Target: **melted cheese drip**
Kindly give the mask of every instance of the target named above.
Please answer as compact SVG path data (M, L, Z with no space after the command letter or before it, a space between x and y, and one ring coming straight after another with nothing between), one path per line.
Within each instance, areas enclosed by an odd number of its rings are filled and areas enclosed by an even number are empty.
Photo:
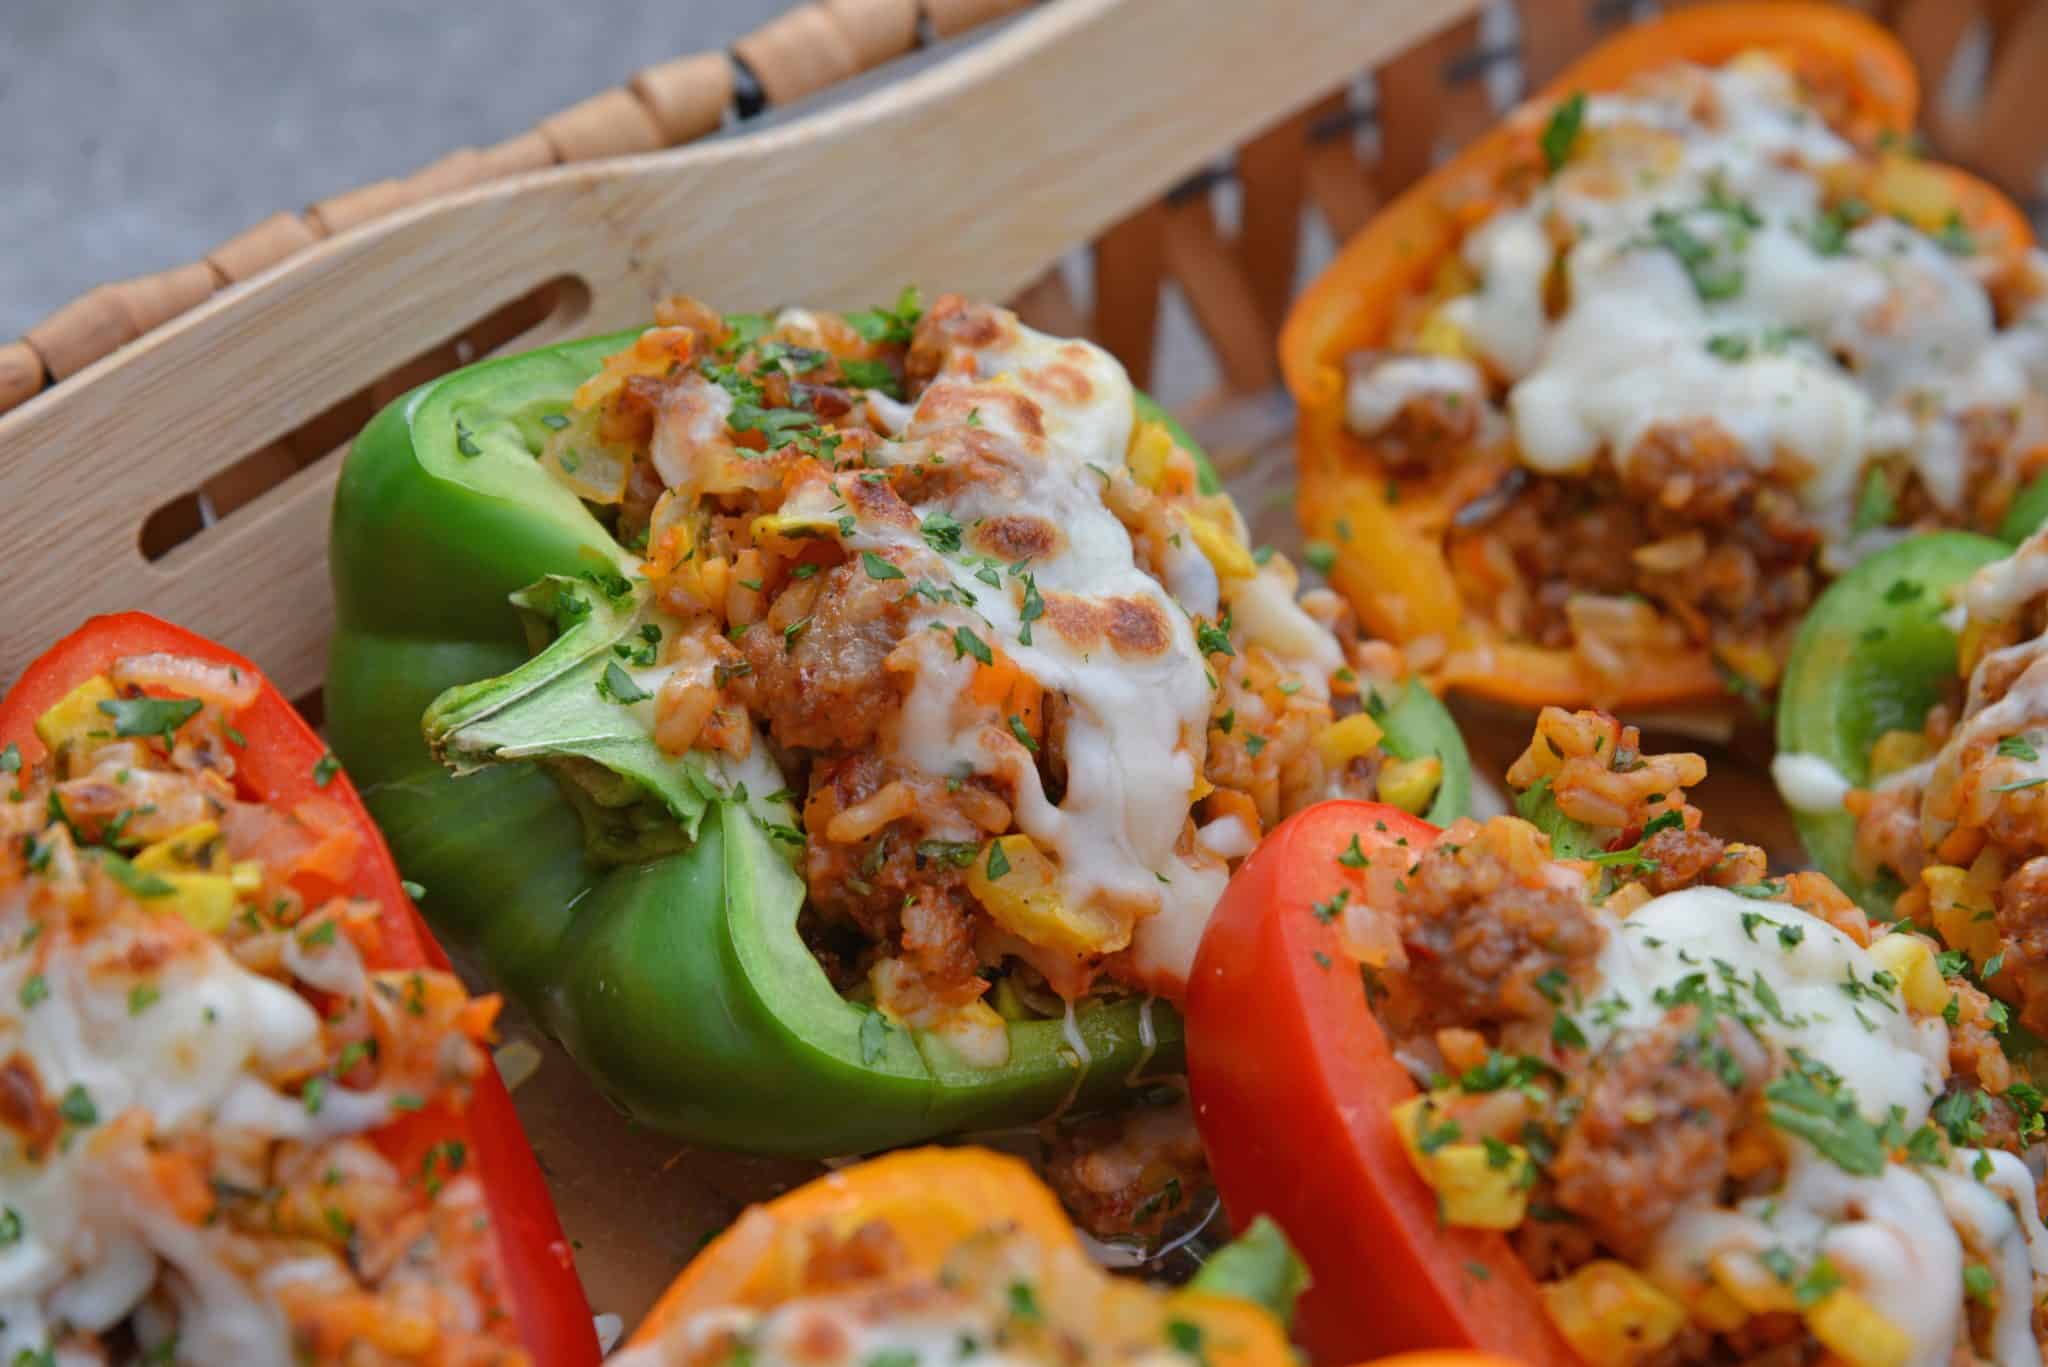
M1100 897L1145 909L1132 940L1137 971L1184 981L1203 929L1228 877L1224 861L1206 850L1176 852L1204 752L1212 690L1187 612L1136 560L1130 534L1103 500L1103 473L1123 466L1133 427L1133 390L1120 364L1094 345L1045 336L1002 316L1010 336L973 354L974 374L945 374L928 387L902 431L904 448L957 420L932 417L962 407L962 395L1009 391L1027 396L1042 415L1043 437L1018 429L1007 403L981 402L976 423L1021 452L1014 485L980 481L916 507L920 520L942 510L966 526L1008 514L1031 514L1058 527L1063 544L1028 567L1040 592L1100 601L1115 598L1154 604L1168 630L1166 647L1148 658L1122 654L1105 642L1078 648L1041 620L1023 643L1022 588L1007 574L1000 589L977 577L982 558L966 553L932 557L917 531L866 519L838 538L850 551L904 549L943 575L962 602L921 604L909 634L918 666L892 740L897 758L924 772L992 774L1014 788L1017 826L1059 861L1062 895L1073 904ZM1047 691L1065 695L1067 787L1057 805L1046 794L1032 755L999 724L961 722L976 663L955 646L959 627L1008 654ZM1269 602L1265 588L1239 588L1233 600L1296 653L1338 669L1343 662L1334 640L1290 602L1299 622ZM1048 370L1055 365L1086 377L1086 397L1076 400ZM1215 578L1209 575L1189 586L1190 597L1215 602ZM885 451L877 463L914 458Z
M81 944L66 937L52 944L39 965L48 991L30 1008L19 1005L31 965L25 954L0 958L0 1055L19 1052L34 1062L46 1096L60 1098L76 1086L90 1101L98 1121L35 1159L11 1143L0 1161L0 1205L20 1215L21 1238L0 1248L0 1361L43 1348L61 1322L100 1332L126 1320L159 1278L161 1264L174 1269L181 1361L290 1361L288 1329L276 1304L219 1260L210 1239L160 1204L146 1171L133 1170L125 1149L112 1165L95 1152L94 1133L132 1108L148 1112L158 1131L204 1124L314 1142L369 1129L389 1119L389 1102L383 1095L331 1087L316 1115L265 1079L317 1053L321 1025L311 1005L288 986L245 969L212 940L187 940L148 976L160 995L143 1011L132 1010L128 993L139 980L125 963L135 932L116 924ZM361 966L346 941L310 951L292 941L287 960L310 982L336 982L363 991ZM20 905L0 921L0 934L17 939L29 922Z
M1991 1175L1981 1183L1969 1172L1979 1155L1958 1149L1951 1171L1893 1164L1874 1177L1848 1174L1801 1139L1781 1133L1791 1153L1783 1187L1727 1210L1702 1201L1680 1212L1655 1239L1645 1266L1662 1285L1696 1287L1714 1255L1782 1249L1802 1268L1824 1253L1854 1289L1910 1337L1915 1367L1945 1365L1964 1323L1966 1264L1982 1261L1998 1280L2002 1307L1992 1330L1998 1363L2037 1365L2031 1318L2036 1273L2048 1273L2048 1240L2035 1213L2034 1178L2012 1154L1991 1153ZM1601 955L1596 1002L1618 1002L1577 1016L1596 1049L1619 1031L1651 1025L1664 1013L1652 997L1690 974L1704 973L1711 988L1766 981L1779 1011L1764 1010L1752 986L1732 988L1760 1037L1781 1057L1793 1048L1837 1073L1867 1119L1881 1123L1895 1106L1908 1133L1924 1123L1947 1075L1948 1027L1937 1017L1914 1017L1894 991L1847 993L1846 981L1870 985L1879 966L1868 951L1820 919L1785 904L1755 901L1721 889L1696 888L1653 899L1616 927ZM1797 929L1797 944L1785 946L1778 929Z
M1517 208L1498 214L1467 238L1462 253L1482 284L1445 307L1490 365L1512 382L1507 403L1522 460L1549 474L1586 472L1603 452L1625 467L1645 433L1659 424L1712 419L1758 468L1785 467L1807 507L1831 538L1846 538L1863 465L1873 457L1897 452L1913 464L1935 502L1954 512L1965 495L1961 414L1980 406L2011 406L2048 380L2048 341L2031 318L2001 334L1970 262L1896 220L1873 219L1849 233L1841 254L1820 254L1809 234L1824 205L1819 170L1851 159L1852 150L1801 104L1791 76L1767 59L1744 59L1717 69L1674 68L1657 97L1593 96L1585 109L1590 129L1656 129L1667 141L1638 165L1567 167ZM1659 246L1652 215L1668 212L1723 265L1741 268L1742 286L1725 298L1703 300L1676 253ZM1551 319L1545 301L1558 261L1547 225L1554 217L1574 226L1575 241L1561 262L1571 299L1562 317ZM1705 205L1716 193L1754 208L1759 226ZM1354 405L1368 418L1398 394L1353 390ZM1709 127L1690 112L1702 91L1721 117ZM1738 358L1719 355L1707 345L1719 337L1746 349Z
M1824 814L1840 810L1844 798L1854 785L1825 756L1787 751L1775 754L1769 770L1775 786L1788 806L1798 812Z

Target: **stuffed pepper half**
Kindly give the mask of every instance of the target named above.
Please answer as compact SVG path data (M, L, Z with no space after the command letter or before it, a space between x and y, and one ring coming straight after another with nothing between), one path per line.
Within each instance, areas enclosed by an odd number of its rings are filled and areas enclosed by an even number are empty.
M596 1363L596 1334L543 1182L486 1048L497 999L469 997L414 914L378 836L333 757L247 660L150 617L131 614L96 619L31 666L0 708L0 1250L0 1358L11 1363Z
M2043 1100L2003 1054L1997 1005L1941 945L1908 925L1879 929L1821 873L1769 876L1760 851L1711 837L1683 792L1706 774L1698 755L1642 755L1635 732L1602 714L1544 710L1534 742L1509 773L1523 815L1437 828L1373 804L1329 803L1283 824L1237 876L1206 937L1189 998L1190 1057L1197 1114L1233 1218L1271 1214L1305 1253L1314 1283L1303 1308L1307 1343L1326 1360L1421 1344L1475 1345L1534 1363L1833 1361L1864 1367L2041 1361L2037 1308L2048 1285L2048 1239L2037 1211ZM1359 1314L1379 1287L1403 1288Z
M1728 4L1690 9L1624 34L1565 74L1548 94L1400 199L1355 241L1295 308L1283 344L1288 381L1302 407L1300 512L1314 549L1371 628L1402 645L1417 668L1456 688L1511 702L1651 706L1770 695L1799 621L1829 577L1914 527L1999 528L2048 461L2048 260L2031 250L2027 221L1992 189L1902 149L1915 110L1911 69L1891 37L1865 19L1829 6Z
M745 1213L679 1276L615 1360L619 1367L720 1367L724 1364L898 1364L917 1367L969 1362L988 1364L1201 1363L1224 1367L1285 1367L1293 1359L1284 1329L1305 1274L1279 1231L1266 1221L1220 1253L1182 1290L1169 1290L1109 1275L1091 1261L1052 1193L1018 1160L978 1149L909 1150L845 1169Z
M1780 728L1781 751L1773 767L1819 859L1868 892L1870 903L1941 938L1951 960L1968 965L2003 1000L1993 1004L2001 1019L2009 1001L2030 1033L2048 1032L2048 944L2041 928L2048 906L2048 549L2048 533L2039 533L2008 555L1995 543L1953 534L1916 540L1868 563L1829 590L1795 653ZM1896 681L1872 703L1859 700L1870 677L1884 670Z
M1286 559L1253 550L1202 459L1096 346L1036 334L1004 311L947 298L926 315L910 292L891 310L724 317L688 299L664 305L652 330L476 367L389 409L359 441L342 479L333 539L341 619L328 696L336 742L448 933L472 943L634 1117L700 1142L819 1155L865 1150L973 1126L1020 1123L1121 1095L1145 1064L1176 1071L1178 1021L1151 997L1179 998L1203 927L1233 865L1285 814L1328 794L1370 795L1416 813L1458 811L1467 791L1463 747L1443 711L1328 590L1301 595Z

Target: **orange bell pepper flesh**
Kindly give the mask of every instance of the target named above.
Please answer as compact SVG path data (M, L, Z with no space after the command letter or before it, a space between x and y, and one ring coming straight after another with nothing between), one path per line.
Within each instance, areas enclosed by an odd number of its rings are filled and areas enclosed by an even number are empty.
M1390 1111L1417 1090L1370 1010L1359 965L1343 949L1340 921L1316 912L1341 890L1363 898L1368 872L1340 861L1355 839L1364 858L1410 860L1438 837L1437 827L1384 804L1334 800L1311 807L1278 826L1235 874L1205 933L1189 985L1186 1012L1191 1090L1200 1134L1232 1224L1241 1229L1259 1214L1274 1218L1309 1265L1310 1284L1299 1306L1297 1333L1317 1364L1355 1362L1391 1352L1446 1348L1496 1354L1537 1367L1577 1363L1543 1308L1535 1279L1500 1233L1440 1225L1435 1196L1412 1169Z
M34 721L81 682L127 656L163 652L231 666L260 684L256 699L232 718L245 743L235 749L237 787L245 798L300 815L325 832L321 895L339 894L376 901L380 913L368 966L375 970L429 968L447 971L451 965L404 890L399 872L346 773L328 765L327 746L249 659L180 627L140 612L95 617L36 659L0 699L0 746L15 745L27 765L44 761L48 751L34 732ZM505 1278L502 1296L536 1362L579 1367L599 1360L593 1321L538 1161L527 1143L509 1094L494 1066L475 1082L466 1109L446 1100L396 1118L373 1135L378 1148L402 1172L420 1172L428 1150L451 1141L465 1144L471 1170L480 1171ZM495 1006L472 1004L466 1022L487 1021Z
M903 1245L916 1272L935 1276L962 1241L993 1226L1017 1230L1050 1250L1080 1251L1079 1238L1057 1199L1021 1160L981 1149L932 1147L897 1152L828 1174L750 1211L710 1243L671 1284L632 1336L634 1346L652 1342L677 1323L703 1312L733 1306L771 1307L787 1296L788 1265L777 1255L780 1233L821 1226L844 1234L873 1221L884 1222ZM1288 1367L1293 1358L1279 1325L1258 1306L1224 1296L1181 1291L1171 1297L1174 1315L1202 1327L1206 1358L1220 1367Z
M1625 30L1566 69L1521 114L1511 117L1398 197L1352 240L1292 307L1280 340L1284 378L1299 407L1299 516L1307 534L1339 550L1331 578L1372 631L1403 645L1432 638L1444 646L1448 664L1430 682L1517 705L1638 707L1720 701L1727 692L1707 650L1644 650L1610 678L1568 650L1505 643L1492 627L1469 620L1443 546L1455 494L1403 486L1398 501L1387 498L1389 476L1367 443L1344 427L1342 361L1350 353L1384 344L1402 304L1423 292L1512 171L1537 164L1538 111L1573 91L1613 91L1648 69L1683 60L1711 65L1750 49L1772 50L1809 81L1847 93L1853 130L1867 137L1910 132L1916 118L1919 92L1911 61L1889 32L1863 16L1833 5L1742 0L1687 9ZM2025 216L2000 193L1965 173L1943 168L1956 190L1960 216L1995 251L2022 251L2033 240Z

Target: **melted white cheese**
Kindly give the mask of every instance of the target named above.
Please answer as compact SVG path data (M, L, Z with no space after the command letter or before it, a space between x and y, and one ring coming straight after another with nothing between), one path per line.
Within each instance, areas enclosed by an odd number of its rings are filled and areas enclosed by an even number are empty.
M1445 307L1492 368L1511 382L1507 405L1522 460L1545 473L1582 473L1603 455L1625 469L1644 434L1657 425L1711 419L1758 468L1784 467L1830 539L1847 537L1863 466L1874 457L1900 454L1919 472L1933 500L1953 512L1965 497L1961 415L1976 407L2014 405L2048 373L2048 340L2029 319L2001 334L1970 257L1952 255L1927 235L1891 219L1874 219L1848 233L1840 253L1825 254L1813 245L1825 167L1851 159L1853 151L1803 105L1790 75L1766 61L1743 61L1716 69L1674 68L1656 96L1592 96L1585 117L1594 130L1629 125L1662 131L1669 143L1628 163L1571 166L1469 235L1461 252L1481 284ZM1419 383L1448 384L1442 368L1396 372L1384 364L1352 383L1353 424L1369 434ZM1660 243L1659 214L1713 253L1709 268L1739 269L1740 286L1705 299L1676 253ZM1560 267L1570 298L1555 320L1545 304ZM1548 227L1554 219L1572 226L1574 241L1561 260ZM1711 203L1747 205L1761 221L1750 223ZM1709 105L1718 116L1710 125L1693 112Z
M1041 414L1043 435L1018 429L1005 402L979 402L976 421L1021 456L1006 478L974 482L915 508L921 520L941 510L968 528L985 519L1026 512L1058 527L1060 547L1028 566L1040 593L1098 601L1115 598L1155 604L1169 634L1164 651L1133 658L1102 642L1077 648L1041 619L1024 642L1022 583L1006 573L999 589L977 575L986 562L968 546L964 553L935 555L917 531L866 519L838 538L850 551L897 549L946 579L959 602L921 604L910 631L917 670L889 743L911 767L937 774L970 772L1001 777L1013 788L1017 825L1059 861L1062 896L1075 904L1103 896L1144 910L1132 941L1139 970L1185 980L1200 935L1228 876L1223 860L1203 849L1185 857L1176 851L1203 756L1212 689L1189 617L1161 583L1138 566L1130 534L1103 500L1105 473L1123 466L1133 427L1133 390L1120 364L1096 346L1042 335L1002 317L1015 335L972 354L973 373L945 373L928 387L902 433L906 445L956 422L962 386L985 399L993 390L1025 394ZM961 701L973 678L974 660L959 653L954 632L962 627L1011 657L1044 688L1066 698L1066 792L1056 804L1046 794L1033 757L1000 722L971 717ZM1321 653L1259 588L1234 590L1246 615L1312 658ZM1052 367L1085 377L1087 396L1077 400ZM1213 573L1198 597L1214 598Z
M1413 399L1432 396L1451 396L1461 402L1482 403L1485 394L1484 379L1472 362L1453 357L1404 355L1391 358L1352 376L1346 388L1346 420L1354 431L1369 435L1384 429Z
M1840 810L1844 798L1854 785L1825 757L1808 753L1785 751L1773 756L1770 770L1773 781L1785 803L1796 812L1824 814Z
M1880 967L1865 949L1829 924L1793 906L1750 899L1723 889L1702 886L1657 897L1614 926L1600 955L1598 1007L1579 1019L1595 1048L1615 1030L1652 1026L1669 1008L1656 999L1693 975L1703 975L1710 991L1732 990L1741 1009L1756 1018L1756 1033L1780 1052L1796 1049L1835 1070L1872 1121L1883 1121L1890 1106L1901 1107L1909 1129L1921 1123L1942 1087L1948 1042L1946 1025L1937 1018L1913 1019L1894 990L1845 991L1845 983L1871 984ZM1761 977L1779 1006L1773 1014L1753 986ZM1788 927L1798 940L1788 946L1778 929Z
M290 1339L278 1306L221 1261L214 1240L161 1205L148 1174L121 1145L104 1155L94 1137L125 1112L145 1110L159 1132L202 1124L312 1142L367 1130L390 1118L388 1098L332 1086L316 1114L268 1080L317 1063L321 1024L311 1004L287 986L245 969L213 940L180 940L173 955L141 979L126 965L138 933L116 922L83 941L52 931L39 954L0 957L0 1055L23 1054L33 1061L46 1096L87 1098L97 1119L38 1156L25 1153L16 1139L0 1140L0 1204L20 1217L21 1237L0 1247L0 1361L41 1349L63 1321L98 1331L128 1318L168 1266L178 1306L181 1356L194 1361L289 1361ZM316 951L290 945L307 978L362 986L354 948L342 940ZM0 919L0 935L16 942L28 923L20 902ZM131 1006L130 989L145 981L159 993L143 1010ZM22 1005L31 973L41 973L43 986Z
M1801 1269L1824 1253L1852 1288L1909 1337L1914 1367L1945 1365L1964 1323L1964 1267L1982 1262L1998 1281L2001 1305L1993 1327L1996 1362L2031 1367L2040 1362L2030 1321L2036 1274L2048 1273L2048 1239L2036 1214L2033 1175L2016 1156L1994 1152L1984 1181L1971 1174L1979 1154L1958 1149L1948 1170L1893 1164L1874 1177L1847 1173L1802 1139L1781 1132L1791 1151L1782 1187L1725 1209L1701 1201L1680 1212L1656 1237L1645 1265L1657 1281L1677 1289L1697 1284L1715 1257L1781 1250ZM1579 1016L1596 1049L1618 1032L1653 1024L1664 1012L1654 995L1699 972L1716 992L1728 987L1760 1038L1782 1059L1794 1049L1837 1074L1865 1118L1881 1124L1894 1107L1907 1133L1923 1124L1946 1079L1947 1027L1938 1017L1914 1018L1894 990L1875 986L1876 961L1850 938L1807 912L1702 887L1654 899L1618 925L1602 953L1595 1008ZM1768 983L1775 1010L1753 987L1759 978Z

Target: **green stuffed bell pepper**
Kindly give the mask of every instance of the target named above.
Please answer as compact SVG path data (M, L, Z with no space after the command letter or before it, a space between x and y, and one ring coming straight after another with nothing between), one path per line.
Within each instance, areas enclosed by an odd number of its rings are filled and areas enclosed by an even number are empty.
M438 928L527 1006L628 1116L691 1142L797 1155L844 1154L1116 1103L1137 1079L1181 1071L1177 998L1214 896L1266 824L1325 793L1376 794L1448 820L1466 803L1470 772L1458 732L1432 696L1387 671L1393 652L1360 640L1334 594L1302 595L1284 558L1253 552L1203 457L1096 347L1036 335L1005 312L944 299L927 315L912 292L873 313L720 316L686 299L663 306L657 327L479 364L417 390L381 413L355 442L336 495L332 555L338 614L326 694L329 732Z
M1859 843L1859 815L1844 804L1868 808L1862 794L1890 780L1896 789L1930 758L1936 744L1923 734L1932 712L1960 696L1958 595L1973 575L2013 553L2004 542L1965 531L1922 534L1867 558L1828 587L1802 626L1790 656L1777 703L1774 777L1815 863L1872 914L1891 920L1898 897L1927 860L1876 859L1869 833Z

